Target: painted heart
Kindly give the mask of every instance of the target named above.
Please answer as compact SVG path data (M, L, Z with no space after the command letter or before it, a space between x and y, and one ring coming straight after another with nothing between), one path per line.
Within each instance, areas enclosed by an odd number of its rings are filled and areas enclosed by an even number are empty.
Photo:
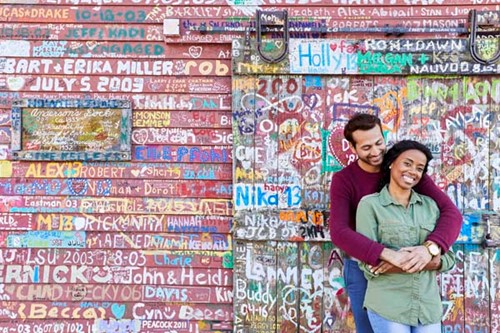
M333 52L334 51L337 49L337 44L330 44L330 48Z
M356 155L352 153L346 140L344 139L343 130L341 127L336 127L330 134L328 141L328 145L331 153L339 163L343 168L356 160Z
M75 230L84 230L86 223L86 219L83 217L74 217L72 221L74 226Z
M304 94L302 97L303 100L305 105L310 109L314 109L318 102L318 96L315 94Z
M144 144L147 142L148 138L148 130L144 128L140 129L137 129L133 131L132 136L132 141L136 144Z
M85 195L87 191L88 185L88 181L85 179L78 178L74 178L72 179L68 179L67 181L68 189L70 193L70 195Z
M188 50L189 55L193 58L199 58L201 56L203 49L201 46L190 46Z
M24 87L25 81L25 79L21 77L8 77L7 79L7 83L8 89L12 91L16 91L20 90Z
M137 178L140 174L140 171L138 170L131 170L131 174L135 177Z
M119 304L115 303L111 305L111 310L113 314L118 320L123 318L123 317L125 313L126 307L124 304Z

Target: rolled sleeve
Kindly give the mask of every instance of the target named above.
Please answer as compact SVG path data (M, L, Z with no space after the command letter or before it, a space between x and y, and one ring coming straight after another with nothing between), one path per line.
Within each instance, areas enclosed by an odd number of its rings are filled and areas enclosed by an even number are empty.
M439 270L439 272L445 272L451 270L454 266L456 262L455 254L451 249L443 255L441 257L441 266Z

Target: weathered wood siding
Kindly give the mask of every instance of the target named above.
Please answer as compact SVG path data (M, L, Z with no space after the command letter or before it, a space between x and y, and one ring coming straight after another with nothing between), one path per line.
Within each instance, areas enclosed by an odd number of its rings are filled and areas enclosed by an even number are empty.
M458 53L428 48L436 65L426 72L403 72L397 77L374 75L372 66L362 75L343 76L336 73L321 76L289 71L290 60L262 67L239 59L230 46L252 23L256 10L288 10L293 38L339 38L347 40L375 38L416 40L421 38L450 39L463 32L469 10L498 10L498 0L300 0L294 1L160 0L2 0L0 6L0 332L184 332L352 332L353 324L341 277L342 263L339 257L330 257L327 218L329 176L349 160L336 133L344 110L379 108L390 126L385 130L392 140L408 135L435 143L436 158L432 173L461 209L469 212L457 250L459 266L441 277L446 304L444 332L499 332L498 257L496 250L484 250L473 243L481 238L481 211L499 209L498 94L497 67L477 72L471 67L452 74L453 66L439 67L439 63L453 63ZM13 159L11 110L15 99L129 100L132 104L131 161L21 161ZM398 25L404 28L423 28L422 32L403 35L354 30ZM179 19L179 36L164 34L164 20ZM249 104L258 93L259 114ZM309 30L322 25L328 29L326 35ZM235 206L237 225L232 226Z

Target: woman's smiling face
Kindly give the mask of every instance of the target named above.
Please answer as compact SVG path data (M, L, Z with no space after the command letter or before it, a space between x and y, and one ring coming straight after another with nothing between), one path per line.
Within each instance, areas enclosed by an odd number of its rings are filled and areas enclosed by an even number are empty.
M420 180L422 178L424 169L427 164L427 158L424 153L416 149L411 149L403 152L398 156L390 166L390 182L394 185L396 185L402 189L410 189L416 185Z

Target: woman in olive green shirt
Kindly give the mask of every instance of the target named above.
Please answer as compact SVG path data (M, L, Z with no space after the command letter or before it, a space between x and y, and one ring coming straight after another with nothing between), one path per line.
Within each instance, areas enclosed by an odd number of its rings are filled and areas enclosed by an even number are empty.
M385 184L380 192L366 196L360 202L357 209L356 227L357 231L395 251L401 251L405 248L424 244L429 251L430 256L439 255L440 251L434 243L425 242L426 237L434 228L439 215L439 210L436 204L431 198L419 194L412 190L427 170L428 163L432 158L431 152L423 145L415 141L405 140L394 145L385 156L382 168ZM440 333L442 310L439 288L436 279L436 271L421 271L411 274L407 273L373 274L367 264L359 263L369 281L364 302L374 333ZM454 254L450 251L441 257L441 271L450 270L455 263Z

